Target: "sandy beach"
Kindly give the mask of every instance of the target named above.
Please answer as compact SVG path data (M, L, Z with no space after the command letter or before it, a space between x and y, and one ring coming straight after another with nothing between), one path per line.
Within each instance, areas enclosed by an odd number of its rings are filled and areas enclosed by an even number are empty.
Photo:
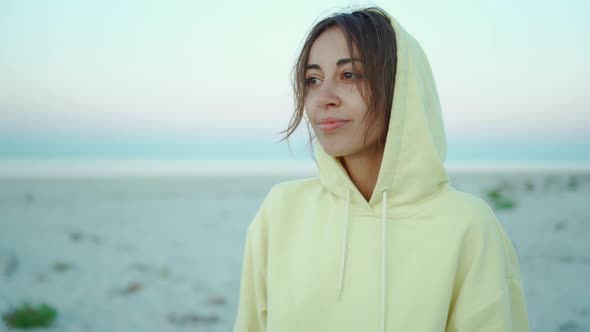
M59 314L51 331L198 331L225 332L231 330L237 307L245 230L272 184L301 176L261 176L93 178L0 178L0 314L25 301L52 304ZM590 170L583 172L465 172L451 173L452 184L457 188L485 199L492 207L514 245L520 260L532 331L546 332L563 331L590 331L590 187ZM9 330L2 321L0 330Z

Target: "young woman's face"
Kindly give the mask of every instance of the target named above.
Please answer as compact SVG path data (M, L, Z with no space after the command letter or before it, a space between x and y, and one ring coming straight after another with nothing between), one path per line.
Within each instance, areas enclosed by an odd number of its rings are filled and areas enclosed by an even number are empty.
M306 73L307 94L305 98L305 111L316 136L326 153L335 157L356 155L368 151L376 145L382 134L376 130L369 134L363 146L363 141L368 121L361 122L367 111L367 104L361 95L362 81L360 85L356 84L362 75L362 64L356 55L350 56L345 36L339 27L333 27L322 33L314 42L310 50ZM353 71L352 61L355 61L358 72Z

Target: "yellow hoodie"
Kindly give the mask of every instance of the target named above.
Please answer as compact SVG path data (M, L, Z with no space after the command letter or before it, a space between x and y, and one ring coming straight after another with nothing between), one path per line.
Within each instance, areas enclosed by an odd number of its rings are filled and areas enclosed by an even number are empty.
M319 171L319 178L288 181L275 185L268 194L248 228L245 245L239 304L233 332L361 332L372 331L421 332L440 331L475 332L528 331L527 311L518 260L513 246L490 207L481 199L453 188L443 165L446 155L446 142L438 95L429 63L420 45L391 17L397 40L397 69L392 110L385 150L376 185L369 201L365 200L336 159L326 154L319 143L315 146Z

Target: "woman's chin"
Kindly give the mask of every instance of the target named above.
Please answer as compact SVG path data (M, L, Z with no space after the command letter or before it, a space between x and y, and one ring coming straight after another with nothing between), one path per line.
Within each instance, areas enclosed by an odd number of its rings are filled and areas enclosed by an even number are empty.
M334 145L326 144L322 144L322 147L326 153L327 154L333 157L340 157L348 155L350 153L349 149L343 146Z

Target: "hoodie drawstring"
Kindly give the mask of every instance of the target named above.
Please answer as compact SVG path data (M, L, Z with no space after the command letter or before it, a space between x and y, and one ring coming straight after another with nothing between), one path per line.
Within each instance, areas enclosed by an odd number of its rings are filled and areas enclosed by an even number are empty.
M338 287L337 300L340 301L341 293L342 292L344 272L346 260L346 254L348 237L349 221L349 216L350 194L350 190L351 189L347 188L346 195L345 219L345 230L342 247L341 265L339 285Z
M387 227L387 191L383 189L383 193L382 226L382 254L381 252L382 259L382 263L381 267L382 273L382 288L381 293L382 297L381 308L381 332L385 331L386 306L387 278L386 272L387 270L386 259L387 247L386 249L387 230L386 225Z
M387 263L386 265L387 241L387 190L383 190L383 201L381 230L382 236L381 269L382 273L381 308L381 332L385 332L386 304L387 282ZM343 286L343 282L346 260L347 244L348 240L349 220L350 196L350 189L347 187L346 196L345 219L345 231L342 246L341 265L339 282L337 296L337 300L340 301Z

